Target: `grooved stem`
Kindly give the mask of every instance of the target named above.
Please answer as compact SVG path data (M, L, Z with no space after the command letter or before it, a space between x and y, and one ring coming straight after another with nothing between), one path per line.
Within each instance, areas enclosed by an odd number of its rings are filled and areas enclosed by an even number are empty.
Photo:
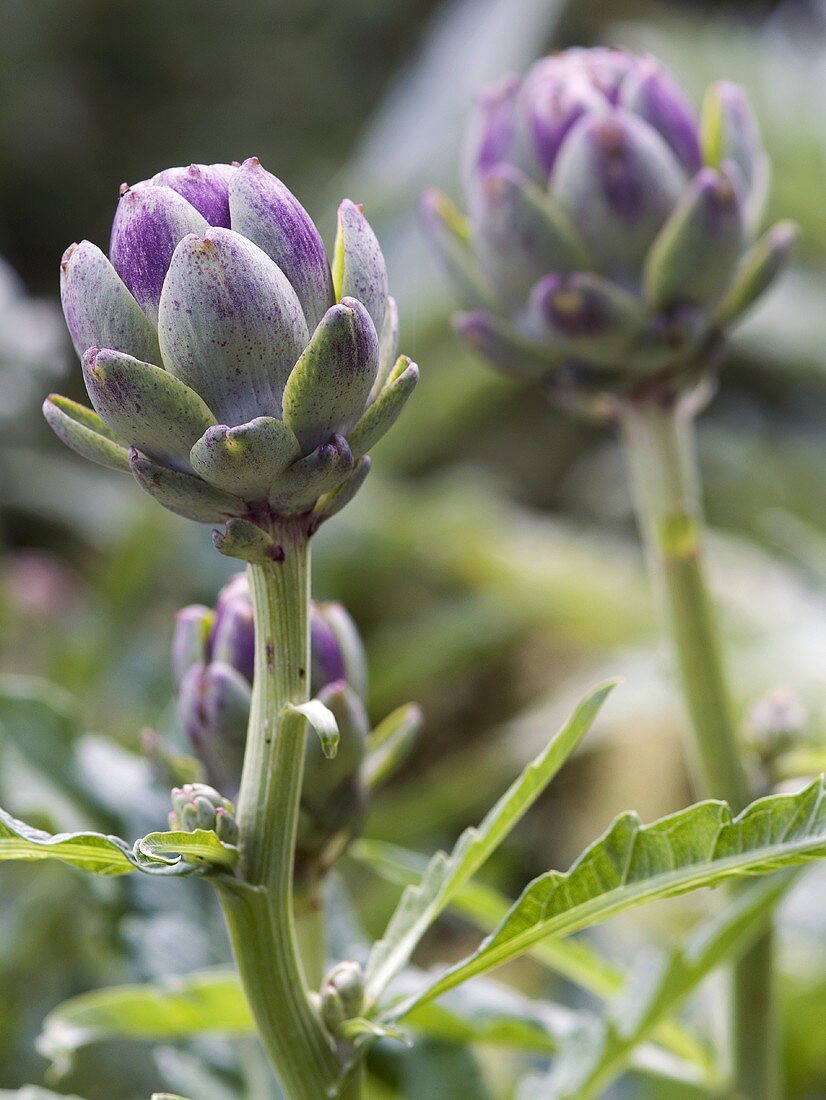
M694 735L693 760L704 794L727 800L735 813L761 792L751 790L733 717L716 624L703 566L703 524L695 450L694 411L688 400L663 402L650 398L623 404L619 417L634 493L638 519L651 571L661 594L672 641L680 684ZM776 1021L773 999L772 933L770 929L734 966L732 993L733 1080L732 1100L776 1100L779 1096Z
M280 719L286 703L304 703L309 697L310 641L309 631L310 557L307 536L296 527L283 526L274 535L284 552L283 561L248 566L255 621L256 655L251 711L237 815L241 840L240 881L224 879L217 883L239 972L263 1044L289 1100L318 1100L338 1096L340 1065L333 1046L309 997L298 948L293 909L293 868L306 739L306 725L299 727L299 735L290 735Z

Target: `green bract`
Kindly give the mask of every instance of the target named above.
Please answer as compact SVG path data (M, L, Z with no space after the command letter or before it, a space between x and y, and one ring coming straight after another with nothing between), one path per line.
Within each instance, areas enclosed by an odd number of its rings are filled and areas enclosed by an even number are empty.
M456 317L456 329L469 345L503 371L542 382L560 396L636 390L656 382L679 390L706 367L724 332L762 293L784 265L794 240L795 227L783 221L757 240L757 230L768 187L768 164L749 105L741 88L724 82L709 89L699 121L683 93L657 61L618 49L574 49L539 61L522 80L510 76L479 96L470 127L466 177L467 217L437 190L426 193L422 206L425 230L469 311Z
M62 303L94 411L52 394L43 409L56 435L82 456L115 469L131 470L141 486L170 510L202 522L238 521L246 525L217 540L221 551L250 560L278 554L268 535L281 518L303 517L309 534L354 495L370 467L366 452L392 425L416 383L419 369L397 351L397 311L387 288L387 272L379 244L359 205L341 202L332 271L319 233L304 209L282 183L252 158L239 165L201 165L165 170L150 180L122 189L108 256L88 241L69 247L61 263Z

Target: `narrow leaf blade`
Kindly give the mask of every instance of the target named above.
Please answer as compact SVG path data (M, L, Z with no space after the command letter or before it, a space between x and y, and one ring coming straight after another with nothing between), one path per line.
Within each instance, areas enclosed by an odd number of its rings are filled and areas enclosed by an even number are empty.
M616 681L610 681L595 688L580 704L570 719L544 749L523 771L483 820L479 827L467 829L460 837L450 855L439 852L432 858L420 883L405 890L381 940L373 946L366 972L366 997L368 1005L373 1004L393 978L407 963L420 939L456 893L478 870L506 837L539 796L570 755L589 728Z

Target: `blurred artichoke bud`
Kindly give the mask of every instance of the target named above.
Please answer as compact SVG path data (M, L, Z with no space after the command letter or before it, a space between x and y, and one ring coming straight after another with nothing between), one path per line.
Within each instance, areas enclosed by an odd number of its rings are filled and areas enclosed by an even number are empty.
M308 537L335 509L328 507L331 494L341 507L362 483L370 465L364 453L392 426L418 379L418 367L398 355L396 305L388 295L386 264L376 238L360 207L346 199L341 205L332 266L316 227L294 195L253 157L240 164L197 165L169 169L130 187L124 185L112 228L109 257L89 241L69 247L61 264L61 293L64 311L94 412L52 394L43 407L46 418L60 438L81 455L115 469L130 470L143 488L173 512L203 522L238 522L260 529L260 537L220 538L215 543L222 552L252 560L278 554L271 539L283 519L304 523Z
M240 573L231 578L218 595L214 611L196 604L178 612L172 644L172 666L178 693L179 720L212 785L234 797L239 789L249 715L255 659L255 638L253 608L246 573ZM351 834L360 823L364 807L364 790L359 776L369 724L361 701L366 683L364 648L354 623L342 605L333 602L311 603L311 663L310 688L337 716L341 739L335 760L324 758L318 738L308 738L304 790L304 832L298 843L306 862L310 862L349 826Z
M473 349L503 371L538 381L560 395L630 394L655 386L662 395L695 385L698 374L709 369L726 330L774 280L788 259L795 231L787 222L754 241L768 188L768 164L755 120L743 90L725 82L708 91L700 121L685 95L658 61L619 49L572 49L537 62L522 80L511 76L480 95L469 127L466 171L467 223L446 197L430 190L421 203L424 229L469 312L458 318L457 331Z
M321 990L321 1015L326 1027L334 1037L338 1034L343 1023L361 1015L364 1009L364 997L365 987L364 976L361 966L356 962L344 961L333 967L325 977Z
M748 738L763 762L770 764L779 756L798 746L805 737L808 720L808 714L800 698L794 691L782 686L776 687L757 698L749 710L746 720L746 730Z
M220 839L226 844L237 844L238 833L233 804L212 787L205 784L194 783L175 788L171 791L172 809L169 816L170 829L191 832L198 830L214 830Z

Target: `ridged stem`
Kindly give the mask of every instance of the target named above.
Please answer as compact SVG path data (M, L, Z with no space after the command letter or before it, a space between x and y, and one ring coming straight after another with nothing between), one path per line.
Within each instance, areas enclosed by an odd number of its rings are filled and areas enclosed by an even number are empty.
M734 722L715 618L705 576L703 557L703 524L696 459L694 410L690 401L646 399L623 404L619 418L632 481L639 524L651 570L661 595L673 644L679 679L694 736L692 757L704 794L727 800L735 813L762 792L751 789ZM776 1017L774 1005L772 933L770 929L735 965L732 990L733 1100L775 1100L779 1097Z
M248 736L237 810L241 849L238 883L224 879L218 887L240 976L263 1044L289 1100L319 1100L340 1095L337 1084L341 1068L333 1046L309 997L298 947L293 909L293 868L307 729L288 736L281 719L285 703L304 703L309 697L310 643L309 627L310 555L307 536L296 527L283 526L274 534L284 553L283 560L249 565L256 638L255 673Z

